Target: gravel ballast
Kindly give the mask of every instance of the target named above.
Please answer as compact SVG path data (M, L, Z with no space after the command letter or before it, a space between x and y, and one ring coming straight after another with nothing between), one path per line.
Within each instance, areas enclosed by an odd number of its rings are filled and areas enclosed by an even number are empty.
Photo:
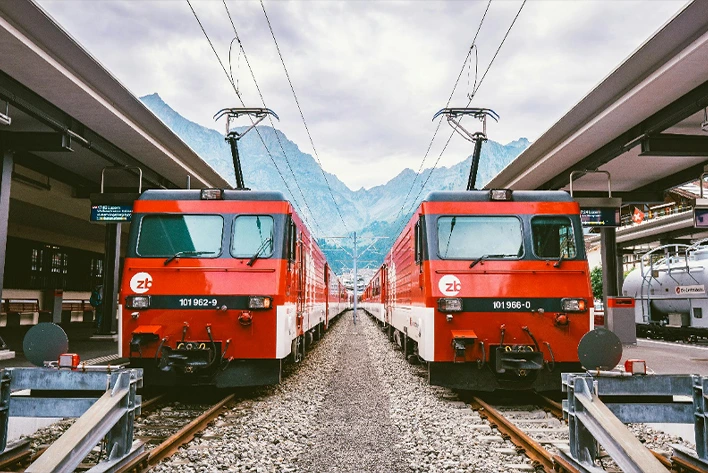
M394 472L442 472L513 473L533 470L530 461L449 389L428 385L424 367L409 364L374 321L360 312L356 326L352 322L352 313L346 311L298 365L289 365L281 385L256 389L239 395L241 399L231 406L191 442L154 468L159 472ZM631 427L642 441L652 448L669 452L669 443L681 440L641 425ZM72 421L64 421L37 432L33 437L33 448L48 444L70 425ZM158 425L167 423L167 417L156 413ZM145 418L145 428L149 429L150 422ZM139 430L136 435L152 433Z

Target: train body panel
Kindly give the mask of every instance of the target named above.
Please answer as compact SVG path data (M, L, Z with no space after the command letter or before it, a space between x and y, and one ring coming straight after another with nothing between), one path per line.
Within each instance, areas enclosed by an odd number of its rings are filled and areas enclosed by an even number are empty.
M128 252L124 265L121 299L123 307L121 348L133 365L147 368L146 384L214 384L221 387L265 384L279 382L282 361L289 356L299 359L305 345L326 330L330 320L344 309L339 282L328 266L322 252L291 206L278 192L224 191L222 199L204 200L198 191L148 191L135 203Z
M488 390L534 388L545 390L560 389L560 369L579 369L577 346L580 339L590 328L589 303L592 299L578 207L565 192L512 192L510 201L491 201L489 191L433 192L419 207L394 244L383 265L364 294L364 307L384 306L384 323L389 324L396 340L411 355L428 362L430 383L460 388ZM383 291L371 290L383 278Z

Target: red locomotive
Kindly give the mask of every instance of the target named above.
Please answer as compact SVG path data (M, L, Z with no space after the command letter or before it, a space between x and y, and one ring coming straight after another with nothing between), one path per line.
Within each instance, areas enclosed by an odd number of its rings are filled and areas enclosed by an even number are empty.
M135 202L127 255L125 259L120 300L122 304L121 347L123 355L130 358L131 365L145 369L145 383L156 385L212 385L227 387L272 384L280 382L282 363L287 358L299 362L311 341L320 337L334 317L345 309L348 302L346 292L328 265L316 242L282 193L239 190L205 189L201 190L148 190Z
M380 321L408 357L418 357L428 365L429 383L455 388L488 391L498 389L535 389L539 391L560 390L561 372L578 370L580 366L576 349L581 338L591 327L588 304L592 299L578 204L564 191L469 190L461 192L433 192L422 202L386 257L383 265L370 282L362 298L362 307Z

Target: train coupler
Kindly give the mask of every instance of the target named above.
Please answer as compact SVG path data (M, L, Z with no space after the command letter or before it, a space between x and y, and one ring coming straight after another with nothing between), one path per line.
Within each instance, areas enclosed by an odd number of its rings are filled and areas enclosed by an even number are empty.
M503 347L497 347L495 353L495 371L498 373L505 373L507 370L526 371L524 372L541 370L544 366L544 360L543 353L539 351L533 351L533 348L525 345L506 345Z

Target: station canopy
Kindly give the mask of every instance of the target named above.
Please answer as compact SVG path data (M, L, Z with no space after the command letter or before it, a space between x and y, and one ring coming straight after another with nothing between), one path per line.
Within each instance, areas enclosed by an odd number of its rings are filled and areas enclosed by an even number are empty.
M188 174L194 187L230 187L226 181L163 123L40 7L29 0L14 0L0 4L0 55L3 59L0 74L0 112L10 120L0 117L0 142L4 149L13 149L15 164L71 186L75 189L75 197L87 198L90 193L98 192L102 169L108 166L137 166L143 171L144 186L150 188L185 188ZM42 184L42 178L17 174L25 182L33 180Z
M705 110L708 105L708 1L695 1L687 5L516 159L491 180L487 188L538 189L568 189L572 171L601 170L610 172L613 197L621 197L624 203L663 203L666 190L699 179L708 165L708 125L705 121ZM607 180L603 174L586 174L573 181L574 197L607 197Z

